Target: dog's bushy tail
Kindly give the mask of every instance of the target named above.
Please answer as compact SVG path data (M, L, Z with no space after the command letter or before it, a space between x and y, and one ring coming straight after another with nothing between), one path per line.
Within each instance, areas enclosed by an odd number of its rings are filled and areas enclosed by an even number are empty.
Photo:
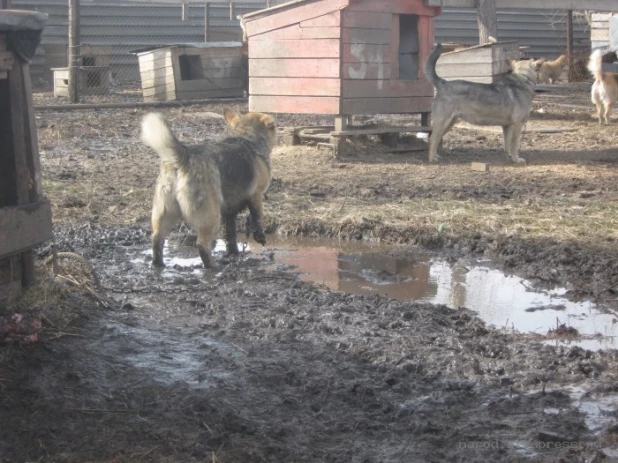
M601 50L597 48L590 56L587 68L594 76L596 81L601 81L603 77L602 68L602 62L603 54Z
M446 81L438 76L436 72L436 64L442 52L442 46L439 42L429 56L425 64L425 74L435 87L438 87Z
M179 142L172 132L162 114L158 113L149 113L143 118L142 125L141 140L159 154L162 163L169 165L175 168L181 168L187 165L189 157L186 147Z

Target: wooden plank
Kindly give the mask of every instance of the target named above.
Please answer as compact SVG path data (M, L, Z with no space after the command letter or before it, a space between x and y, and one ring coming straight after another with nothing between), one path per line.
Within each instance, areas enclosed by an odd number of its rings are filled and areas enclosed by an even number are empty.
M343 80L341 94L343 98L365 98L369 99L378 98L414 97L419 96L433 97L434 93L433 85L428 81L423 79L411 81L387 80L382 81L376 80Z
M250 77L296 77L319 78L338 78L340 75L340 63L339 59L253 59L249 61L249 73Z
M436 65L436 71L438 75L444 78L459 77L463 76L470 77L476 77L489 76L501 74L508 72L509 68L508 62L506 60L502 61L497 61L493 63L483 64L475 63L469 64L447 65Z
M472 171L486 172L489 170L488 167L489 166L485 163L479 162L472 162L470 167Z
M342 14L340 10L315 18L303 21L300 22L300 28L311 28L318 27L316 28L328 27L326 28L334 27L339 28L341 24L341 18Z
M397 0L381 1L377 2L374 0L356 0L350 4L349 11L370 12L401 14L411 14L423 16L436 16L440 13L440 9L430 6L426 6L422 1Z
M206 98L231 98L242 97L244 94L244 88L229 88L227 89L218 89L194 91L178 91L176 94L176 98L179 100L194 100Z
M427 60L433 47L435 41L434 30L434 19L431 17L419 17L419 30L420 44L419 59L421 64L420 69L421 78L424 76L424 64Z
M596 41L609 42L609 38L610 36L609 32L609 28L605 29L595 29L591 30L591 41Z
M8 78L10 98L10 106L12 130L13 148L13 153L15 165L15 175L17 198L17 204L21 205L29 202L29 191L30 177L28 167L27 156L29 156L28 147L26 140L28 133L25 126L26 116L26 103L23 97L25 92L23 74L23 67L20 65L15 65L8 73Z
M295 6L275 12L271 12L262 14L258 13L256 16L249 15L245 17L245 30L248 37L291 25L323 16L339 10L345 7L349 4L349 0L329 0L316 2Z
M394 15L390 15L392 20L391 35L390 62L391 74L393 79L400 79L400 58L399 56L401 44L400 21L400 15Z
M251 38L251 44L255 41L270 40L302 40L325 39L339 39L341 36L341 28L337 27L308 27L304 28L297 24L255 36Z
M150 71L163 68L170 67L173 65L173 61L171 56L169 57L157 60L139 60L139 67L140 71Z
M212 90L235 89L243 88L243 78L226 78L224 79L194 80L186 81L180 81L150 86L152 87L143 87L143 94L148 96L158 93L166 93L176 91L177 93L184 92L207 92Z
M335 97L312 97L297 96L293 97L289 96L258 96L250 95L249 100L249 111L277 113L310 114L339 114L339 98Z
M310 41L302 40L263 40L250 42L249 51L249 59L302 58L338 58L340 55L340 43L338 39L315 39Z
M385 29L345 28L344 28L342 30L342 42L345 43L372 44L390 45L392 40L392 31ZM394 14L393 17L397 17Z
M22 252L53 238L51 226L52 220L51 206L48 200L42 200L37 202L13 207L0 208L0 256L2 257Z
M330 79L312 78L314 79L300 78L293 79L285 78L251 78L249 84L249 95L307 96L339 96L341 93L341 81L338 79Z
M494 60L493 53L489 47L485 49L478 49L447 54L440 56L436 65L447 65L470 64L491 64Z
M375 45L371 44L367 45L363 44L352 44L348 43L343 45L343 63L382 63L386 64L390 62L390 45Z
M141 71L140 76L142 80L151 80L157 78L162 78L160 79L169 78L173 78L173 69L170 65L168 67L150 70L148 71Z
M237 46L227 47L213 47L207 48L185 47L176 47L171 49L173 58L181 55L200 56L204 59L219 57L227 57L242 56L242 44Z
M23 68L24 88L24 92L23 97L25 104L26 111L24 124L25 124L27 151L30 155L27 160L30 180L29 185L30 189L29 202L37 202L42 195L42 181L38 140L34 108L30 70L28 63L22 63ZM51 221L48 226L51 228Z
M411 97L407 98L388 98L368 99L364 98L352 99L342 99L341 104L341 114L347 114L351 115L360 114L370 114L419 113L431 111L431 105L434 97Z
M170 70L165 73L159 74L153 72L141 73L141 84L142 88L148 88L163 85L173 84L177 79L179 82L212 81L216 81L226 79L236 79L236 80L244 78L246 74L246 70L241 68L232 68L210 69L203 71L203 79L191 81L182 81L180 78L176 79L173 75L173 71L171 67Z
M201 100L205 98L234 98L243 96L244 89L220 89L218 90L201 91L193 92L189 91L181 92L173 92L153 94L144 96L144 102L182 101L197 100Z
M343 11L342 25L343 27L352 28L379 29L390 30L392 23L392 13L375 12L371 13L355 11L348 9Z

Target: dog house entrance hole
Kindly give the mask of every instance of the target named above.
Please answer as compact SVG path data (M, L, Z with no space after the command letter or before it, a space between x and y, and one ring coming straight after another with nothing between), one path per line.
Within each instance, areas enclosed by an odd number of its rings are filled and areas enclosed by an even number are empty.
M399 80L417 80L419 77L420 45L418 25L419 15L404 14L400 14L399 19Z
M180 74L181 80L201 80L204 78L203 74L201 56L197 55L180 55L179 60Z

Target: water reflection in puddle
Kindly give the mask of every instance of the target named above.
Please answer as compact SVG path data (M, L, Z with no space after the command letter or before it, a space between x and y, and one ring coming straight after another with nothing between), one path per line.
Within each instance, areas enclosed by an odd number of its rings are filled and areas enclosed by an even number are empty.
M579 345L585 349L618 348L614 337L617 333L616 316L599 313L592 302L571 302L565 297L566 289L531 290L532 283L491 268L488 262L451 263L442 258L420 253L413 256L399 257L389 255L387 247L342 243L334 247L332 241L297 239L275 239L270 240L277 263L292 266L302 279L324 284L335 290L359 294L382 294L396 299L446 305L453 308L465 307L476 311L488 324L524 332L546 333L560 323L576 328L580 334L589 336L602 335L596 338L573 341L568 345ZM567 341L549 341L556 345Z
M565 297L566 289L554 288L545 290L531 289L532 283L489 267L489 262L476 261L451 263L443 257L422 253L399 257L388 252L393 248L368 244L270 236L265 251L274 253L274 267L298 274L300 279L324 284L332 289L357 294L379 294L401 300L442 304L455 308L464 307L474 310L487 324L520 332L535 332L544 334L561 323L576 329L587 338L568 341L563 339L546 341L555 345L579 346L586 349L618 348L615 338L618 330L615 316L598 312L592 302L572 302ZM195 274L202 274L201 261L192 248L176 248L171 252L165 250L166 269L163 276L171 277L190 269ZM218 240L215 252L225 251L224 242ZM144 251L145 256L151 255L150 251Z

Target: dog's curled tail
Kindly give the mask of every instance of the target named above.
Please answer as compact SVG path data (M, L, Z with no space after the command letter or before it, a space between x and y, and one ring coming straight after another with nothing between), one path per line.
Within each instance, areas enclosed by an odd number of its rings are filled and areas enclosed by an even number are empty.
M439 42L429 56L425 64L425 74L435 87L439 87L445 80L438 76L436 72L436 64L442 52L442 46Z
M162 114L158 113L149 113L143 118L141 128L141 140L159 154L162 163L169 165L175 168L180 168L186 166L188 159L187 149L179 142L172 132Z
M593 52L590 56L588 64L588 69L594 76L596 81L601 81L603 77L602 68L602 61L603 55L602 50L598 49Z

